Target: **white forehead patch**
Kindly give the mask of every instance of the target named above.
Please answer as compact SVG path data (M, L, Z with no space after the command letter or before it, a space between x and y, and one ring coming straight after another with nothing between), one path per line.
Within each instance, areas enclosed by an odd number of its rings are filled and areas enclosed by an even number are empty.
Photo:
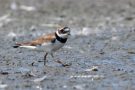
M68 31L67 32L71 30L69 28L65 28L64 31Z

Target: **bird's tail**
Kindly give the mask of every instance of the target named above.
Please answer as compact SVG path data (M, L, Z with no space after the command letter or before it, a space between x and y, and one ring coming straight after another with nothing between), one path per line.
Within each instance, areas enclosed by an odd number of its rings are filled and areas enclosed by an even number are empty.
M26 43L17 43L12 47L15 48L20 48L18 47L23 48L35 49L37 47L32 45L28 42Z
M23 45L20 45L22 44L17 43L13 46L13 48L17 48Z

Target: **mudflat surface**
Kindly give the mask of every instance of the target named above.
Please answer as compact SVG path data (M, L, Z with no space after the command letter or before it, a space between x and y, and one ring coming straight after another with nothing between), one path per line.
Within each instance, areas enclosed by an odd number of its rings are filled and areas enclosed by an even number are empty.
M135 90L135 0L0 0L0 65L0 89L3 90L54 90ZM15 49L11 47L17 42L29 41L44 34L50 33L55 31L59 25L63 26L67 26L71 28L71 36L65 46L61 49L55 53L54 58L48 56L47 66L43 66L43 57L46 52L38 52L25 49ZM65 63L71 63L72 65L68 67L64 67L54 61L55 60L59 60Z

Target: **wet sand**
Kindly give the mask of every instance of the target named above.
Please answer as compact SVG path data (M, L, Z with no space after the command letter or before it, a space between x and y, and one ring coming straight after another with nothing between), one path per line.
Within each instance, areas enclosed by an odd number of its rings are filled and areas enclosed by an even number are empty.
M135 0L1 0L0 3L0 53L0 89L3 90L68 90L135 90L135 25L134 15L135 11ZM43 57L46 52L38 52L21 48L17 49L11 48L16 42L20 42L27 41L34 39L39 36L45 34L55 31L59 25L68 26L71 28L71 36L65 46L61 49L55 53L54 58L48 56L47 66L44 66L43 62ZM55 60L59 60L65 63L71 63L72 66L64 67L54 61Z

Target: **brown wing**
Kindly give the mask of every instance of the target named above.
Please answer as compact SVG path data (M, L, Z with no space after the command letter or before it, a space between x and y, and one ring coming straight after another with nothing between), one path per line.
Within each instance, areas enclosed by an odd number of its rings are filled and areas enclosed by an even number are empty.
M55 39L55 33L50 34L44 35L30 42L18 43L16 44L19 45L25 45L34 46L43 44L45 42L50 42Z

